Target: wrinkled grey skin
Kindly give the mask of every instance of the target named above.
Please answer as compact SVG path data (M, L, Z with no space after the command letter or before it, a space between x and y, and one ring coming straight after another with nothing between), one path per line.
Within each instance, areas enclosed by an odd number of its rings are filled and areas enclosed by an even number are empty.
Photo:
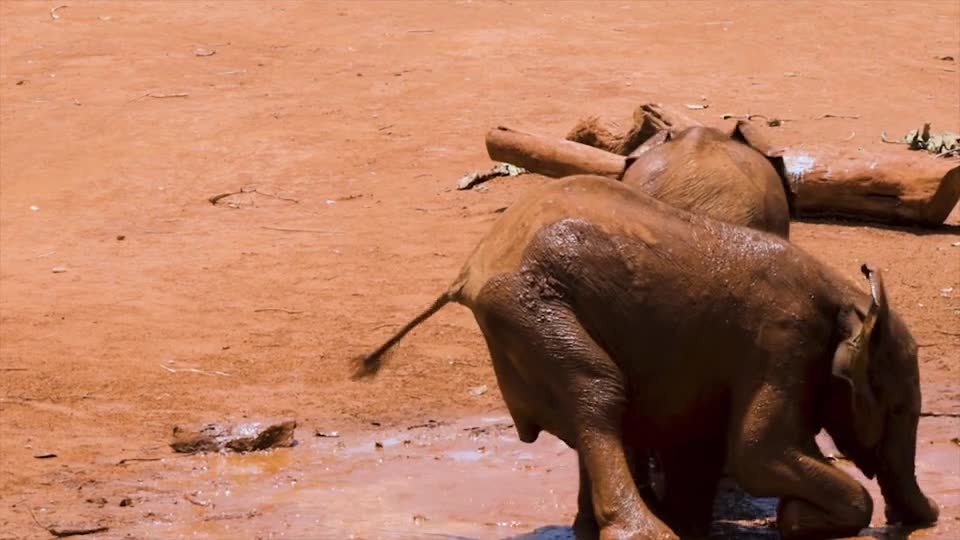
M450 288L430 307L359 363L357 377L377 373L385 353L409 331L452 300L471 308L486 340L501 391L521 440L532 443L544 429L577 450L580 467L579 511L574 526L579 537L622 538L671 538L706 534L716 484L724 470L752 495L781 497L777 525L785 538L848 536L869 525L874 501L858 482L823 458L813 439L822 427L867 476L877 475L890 519L914 525L935 522L939 511L916 484L914 461L920 398L916 346L906 326L888 306L879 272L863 267L872 289L867 295L809 255L776 236L690 214L664 204L609 179L579 176L558 181L515 203L481 241ZM628 455L650 452L660 455L666 489L662 501L643 497L632 474Z
M670 205L725 222L765 231L787 238L789 234L790 209L783 179L770 159L779 159L776 155L768 157L748 144L747 140L736 130L733 137L714 128L698 126L689 128L678 133L662 132L661 136L644 144L628 158L628 164L622 179L623 183ZM765 141L748 141L764 150L767 146ZM752 129L751 137L760 137Z

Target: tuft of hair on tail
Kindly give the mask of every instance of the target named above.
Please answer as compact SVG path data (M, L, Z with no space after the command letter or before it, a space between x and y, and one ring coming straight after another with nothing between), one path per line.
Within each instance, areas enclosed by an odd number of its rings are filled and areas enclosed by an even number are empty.
M432 305L402 327L376 350L366 355L352 358L353 373L351 379L356 380L375 376L382 367L389 352L406 334L430 317L451 301L456 300L460 288L454 288L443 293L436 299Z

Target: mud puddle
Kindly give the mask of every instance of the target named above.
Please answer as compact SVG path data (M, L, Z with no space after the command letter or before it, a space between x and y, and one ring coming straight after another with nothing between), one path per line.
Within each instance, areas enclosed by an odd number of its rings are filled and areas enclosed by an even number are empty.
M298 429L298 447L250 454L214 454L167 460L145 484L143 477L136 481L145 500L139 505L144 517L123 532L136 537L189 538L483 538L561 539L574 538L568 526L576 511L577 470L575 454L557 439L545 434L532 446L519 442L508 417L479 417L389 430L371 426L369 433L340 433L335 437L315 437L310 429ZM942 514L939 527L913 532L878 526L864 533L877 538L960 538L960 447L950 440L960 435L956 419L923 419L919 447L918 474L922 487L941 504ZM728 485L718 496L714 538L778 538L773 526L777 500L753 498ZM854 473L876 498L874 524L883 524L883 504L875 482L867 481L843 460L838 465Z

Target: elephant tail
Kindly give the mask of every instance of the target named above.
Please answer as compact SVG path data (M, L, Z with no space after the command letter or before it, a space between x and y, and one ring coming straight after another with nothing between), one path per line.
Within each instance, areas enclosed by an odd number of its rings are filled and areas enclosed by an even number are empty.
M436 298L432 305L415 317L401 328L377 349L366 355L353 358L353 372L352 379L356 380L373 376L377 374L383 365L385 357L390 350L412 330L425 321L450 302L458 302L463 284L456 284Z

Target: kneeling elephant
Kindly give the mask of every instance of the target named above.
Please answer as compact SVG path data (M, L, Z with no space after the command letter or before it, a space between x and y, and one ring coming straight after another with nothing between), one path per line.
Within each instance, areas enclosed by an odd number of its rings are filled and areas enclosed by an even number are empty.
M544 429L577 450L580 467L577 534L614 538L675 538L677 534L701 533L709 525L711 502L724 469L751 495L781 497L777 527L788 538L854 535L869 524L873 502L859 482L829 463L818 450L813 437L822 427L868 477L877 476L890 520L917 525L937 521L938 507L921 492L915 477L914 464L920 395L916 345L904 323L887 304L880 272L864 266L871 293L864 293L805 252L774 235L716 221L676 209L609 179L579 175L555 182L515 203L477 246L453 284L433 304L357 365L357 377L378 372L385 353L413 328L451 301L472 310L488 346L498 383L521 440L532 443ZM666 491L662 504L647 504L632 478L628 456L633 450L661 455Z

